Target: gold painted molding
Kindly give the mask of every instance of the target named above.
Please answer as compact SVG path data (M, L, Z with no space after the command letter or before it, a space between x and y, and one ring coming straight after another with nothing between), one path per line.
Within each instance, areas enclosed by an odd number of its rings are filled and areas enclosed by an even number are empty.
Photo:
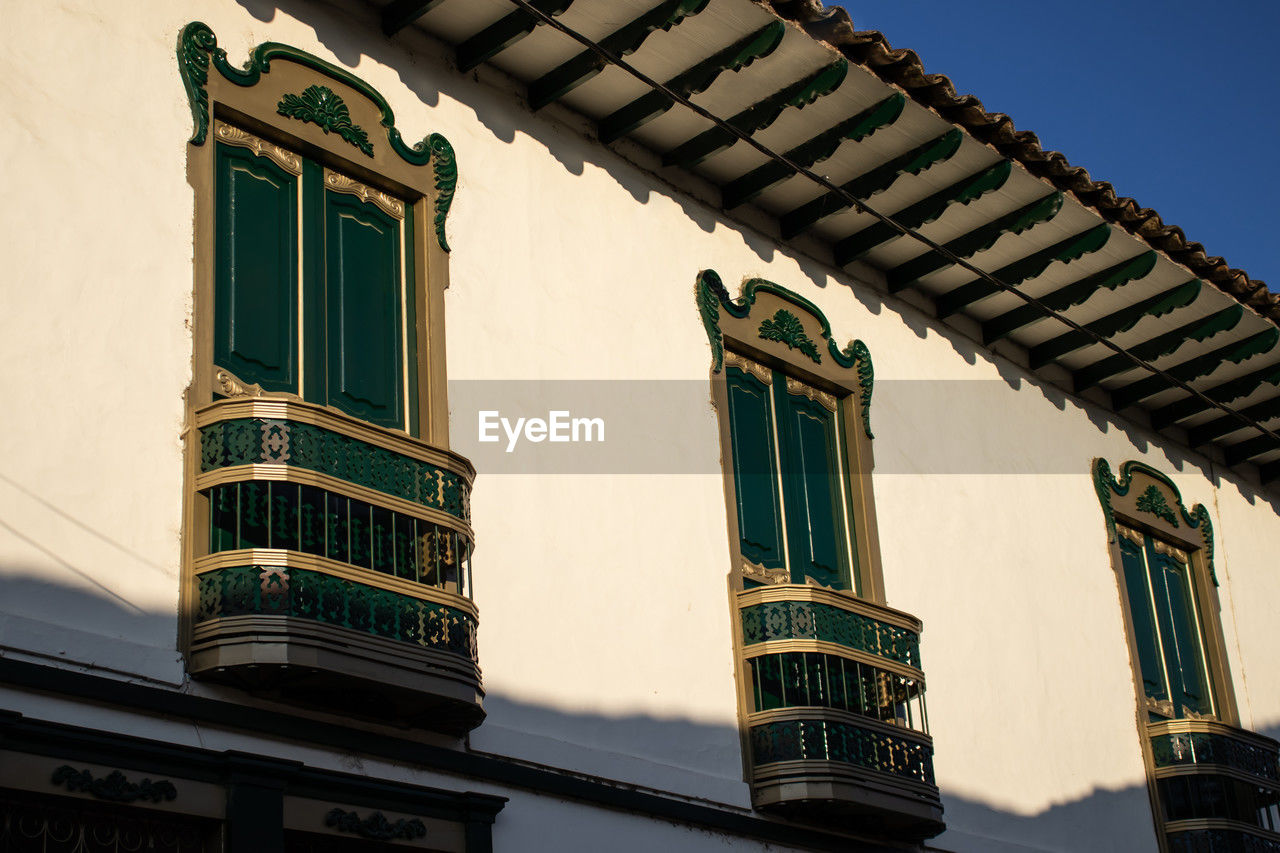
M215 137L225 143L249 149L259 156L268 158L287 171L295 175L302 175L302 157L293 152L264 140L237 127L215 120Z
M405 209L404 202L382 191L372 188L353 179L326 167L324 171L324 183L327 188L333 191L355 195L363 201L374 204L387 213L397 219L403 220Z
M747 713L746 719L749 726L753 726L776 722L795 721L827 720L835 722L842 722L895 737L913 741L921 745L932 747L933 741L930 735L904 726L900 726L838 709L815 707L789 708Z
M772 385L773 377L771 370L758 362L747 358L729 349L724 356L726 365L736 367L754 376L767 385Z
M327 491L417 518L459 532L474 541L474 532L468 523L448 513L325 474L290 465L257 463L249 465L232 466L198 474L195 479L195 491L205 491L215 486L246 482L285 482L321 488Z
M795 638L791 639L765 641L748 645L743 654L743 659L749 661L756 658L775 654L790 653L820 653L864 664L883 671L918 681L923 689L925 682L923 670L866 651L853 648L829 641Z
M826 604L918 633L922 631L922 621L907 613L857 598L850 592L817 587L790 584L756 588L737 593L739 609L759 604L798 601Z
M769 585L789 584L790 580L790 572L785 568L768 568L743 558L742 563L742 571L745 578Z
M405 433L384 429L358 420L332 409L297 400L281 399L274 397L255 397L223 400L198 408L195 413L195 426L200 428L225 420L248 418L286 420L313 425L443 468L461 476L470 484L474 481L475 469L465 457L410 437Z
M787 375L786 380L786 386L788 393L799 396L803 396L817 403L830 411L835 412L838 408L838 400L834 395L821 391L809 385Z

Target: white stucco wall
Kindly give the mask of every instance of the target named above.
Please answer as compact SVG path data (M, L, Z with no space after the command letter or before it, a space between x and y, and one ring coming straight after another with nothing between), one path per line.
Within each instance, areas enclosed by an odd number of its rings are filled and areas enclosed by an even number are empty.
M1280 593L1270 546L1280 533L1275 503L1151 435L1035 381L903 304L718 215L548 115L529 115L498 73L453 73L440 46L412 33L388 43L364 11L351 18L318 4L207 0L195 8L20 4L8 10L0 60L0 161L7 164L9 201L0 210L4 249L0 447L0 637L4 654L55 658L177 685L183 669L175 650L182 470L183 392L190 377L191 201L184 160L191 121L172 51L180 26L197 17L210 25L235 65L260 41L286 42L351 68L389 98L407 140L440 131L455 145L461 177L448 227L452 253L446 311L450 380L666 380L674 391L664 413L677 465L657 474L525 475L482 469L474 491L475 583L489 720L471 736L472 748L742 807L748 805L737 732L727 575L729 558L717 428L707 380L710 352L692 296L695 274L712 267L734 291L740 278L760 275L801 293L824 309L840 342L859 336L875 357L876 505L889 603L924 619L923 655L937 771L950 830L935 843L951 850L1155 850L1136 725L1132 679L1101 513L1088 474L1092 458L1140 459L1173 477L1187 502L1209 506L1217 538L1224 629L1244 725L1274 735L1280 726L1280 687L1270 606ZM459 402L451 426L457 446L476 428ZM564 805L563 820L594 828L597 817Z

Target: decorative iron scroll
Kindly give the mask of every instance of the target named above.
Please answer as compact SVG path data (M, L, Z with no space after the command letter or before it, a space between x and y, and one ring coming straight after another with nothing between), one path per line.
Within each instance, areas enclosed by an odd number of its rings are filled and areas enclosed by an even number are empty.
M1120 468L1120 477L1116 479L1106 459L1098 458L1093 462L1092 472L1095 490L1103 510L1110 542L1115 542L1117 537L1117 524L1112 502L1112 496L1126 496L1131 489L1134 473L1142 473L1164 485L1174 497L1177 512L1188 527L1199 532L1202 540L1205 560L1213 585L1218 586L1214 563L1213 528L1208 509L1202 504L1196 504L1188 511L1175 484L1163 473L1143 463L1133 460L1123 463ZM1175 527L1179 526L1174 507L1170 505L1156 486L1149 486L1136 502L1137 508L1163 519ZM1149 495L1153 488L1157 493L1159 500Z
M369 84L342 68L294 47L272 42L263 43L253 49L243 69L233 67L208 24L196 21L186 25L179 35L177 49L179 71L188 97L194 124L191 145L204 145L210 124L210 106L207 88L211 66L232 83L245 87L256 85L276 59L293 62L350 88L369 100L379 111L390 149L412 166L431 165L436 190L434 223L438 244L447 253L449 248L445 235L445 223L456 189L458 173L454 148L443 135L434 132L412 146L405 143L395 123L393 110L383 96ZM287 96L279 106L286 116L302 110L308 117L303 120L328 121L330 128L338 128L341 136L367 154L372 154L371 146L363 129L353 125L343 134L340 112L347 112L346 123L350 124L349 110L337 111L335 104L318 108L306 95L313 89L324 90L341 102L327 87L312 86L300 96ZM295 106L288 98L297 98L299 105Z
M469 484L458 474L417 459L314 425L280 419L242 418L214 423L201 428L201 473L225 467L254 464L286 464L318 472L445 512L464 521L469 520Z
M325 825L341 832L354 834L364 838L375 840L415 840L425 837L427 833L426 825L420 819L399 819L393 823L388 820L382 812L375 812L362 819L357 812L334 808L325 815Z
M290 568L285 578L278 567L238 566L208 571L198 576L199 595L196 623L237 615L278 615L310 620L448 653L476 662L476 623L468 614L444 605L307 569Z
M852 340L842 351L833 338L829 321L815 304L796 293L764 279L750 279L744 283L742 295L735 301L729 294L718 274L712 270L702 270L695 283L695 293L700 315L712 352L712 372L718 374L723 368L725 361L724 336L719 324L721 310L740 320L749 317L759 293L770 293L788 302L817 320L833 362L841 368L854 368L861 392L859 398L864 431L868 438L873 438L870 421L870 410L874 380L874 373L869 350L861 340ZM790 310L778 309L773 316L762 321L757 332L762 339L777 341L799 350L816 363L821 363L820 343L809 337L797 315Z
M819 602L788 601L763 603L743 608L741 612L744 646L773 640L806 639L831 642L920 669L919 637L915 632L853 612Z
M1207 765L1230 768L1272 783L1269 787L1280 789L1280 754L1276 750L1222 733L1202 732L1163 732L1150 736L1155 767L1179 767Z
M82 801L66 805L30 795L0 795L0 851L40 851L44 853L216 853L222 849L215 823L182 815L140 811Z
M130 782L120 770L114 770L105 777L97 778L87 769L77 771L69 765L61 765L54 772L50 781L55 785L65 786L68 791L87 793L99 799L115 802L130 803L141 800L157 803L174 800L178 794L175 786L167 780L154 781L147 777L136 783Z
M842 721L822 720L787 720L767 723L751 727L750 736L753 763L758 766L791 761L820 761L847 764L858 768L887 774L929 785L935 785L932 761L933 748L928 745Z

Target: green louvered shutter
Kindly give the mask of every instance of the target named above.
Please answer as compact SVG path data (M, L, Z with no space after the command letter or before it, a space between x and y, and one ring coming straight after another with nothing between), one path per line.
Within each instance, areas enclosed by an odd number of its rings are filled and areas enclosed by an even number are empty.
M387 427L400 428L404 425L400 237L401 223L377 207L350 194L325 191L325 290L327 315L326 344L328 403L354 416Z
M745 559L767 568L785 568L781 514L777 485L778 479L771 411L770 387L756 377L734 366L729 366L726 373L729 405L732 463L736 485L737 516L741 551Z
M1149 542L1147 554L1151 563L1153 580L1161 610L1161 629L1165 637L1164 650L1172 696L1175 702L1175 716L1182 716L1185 708L1197 713L1208 713L1212 711L1197 619L1193 603L1188 568L1185 564L1166 553L1156 552Z
M267 159L242 148L219 143L216 149L216 224L214 338L214 362L247 382L259 384L267 390L297 393L298 178Z
M841 467L837 452L836 414L806 397L785 392L783 383L775 382L775 393L782 416L784 491L787 508L787 531L791 554L792 583L805 583L807 576L826 586L843 589L848 587L845 552L845 533L839 477Z
M1139 665L1146 697L1162 702L1169 698L1154 615L1152 609L1144 548L1122 535L1119 542L1130 610L1139 657Z

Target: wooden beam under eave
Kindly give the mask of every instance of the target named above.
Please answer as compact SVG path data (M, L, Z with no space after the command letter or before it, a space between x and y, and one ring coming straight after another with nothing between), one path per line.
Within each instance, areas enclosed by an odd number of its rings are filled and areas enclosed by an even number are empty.
M459 69L465 72L473 69L529 35L544 21L523 9L517 9L464 41L457 48L456 60ZM530 6L550 16L558 16L567 10L574 0L530 0Z
M840 186L844 192L862 201L888 189L904 174L916 175L939 163L947 161L959 150L963 135L958 129L951 129L939 137L897 156ZM824 218L852 206L841 193L829 192L780 216L781 237L790 239Z
M847 76L849 62L842 58L789 85L725 120L726 124L744 134L751 135L770 126L788 108L801 109L835 90ZM739 141L739 137L724 128L714 126L670 150L663 157L663 165L689 169Z
M706 8L710 0L665 0L657 6L619 28L599 42L600 47L616 56L622 57L629 56L639 49L651 33L658 29L666 31L683 22L685 18L699 14ZM536 111L552 103L596 76L605 68L607 61L594 51L585 50L533 81L528 88L528 100L530 108Z
M1008 233L1019 234L1039 224L1052 220L1060 210L1065 197L1063 193L1056 191L1033 202L999 217L946 243L943 247L951 254L961 258L968 258L991 247L1002 236ZM887 271L886 279L890 293L897 293L913 285L924 276L950 266L952 262L948 256L936 250L928 251Z
M1203 392L1205 396L1224 405L1253 393L1265 383L1280 387L1280 363L1274 363L1249 374L1230 380ZM1150 411L1151 427L1157 430L1211 409L1209 404L1194 396L1189 396ZM1208 436L1214 438L1224 433Z
M1212 421L1187 429L1187 442L1193 447L1198 447L1242 429L1248 429L1247 425L1238 418L1225 414ZM1254 421L1264 424L1269 421L1280 417L1280 396L1276 396L1239 410L1240 414Z
M828 129L786 152L783 156L799 167L807 168L831 156L846 141L859 141L870 136L878 130L893 125L901 115L907 99L900 93L894 93L885 99ZM776 161L771 161L731 181L722 187L722 207L730 209L745 203L770 187L796 174L795 169Z
M445 0L394 0L383 9L381 16L381 24L384 33L389 36L393 36L425 14L440 5Z
M1280 448L1275 439L1263 434L1258 434L1252 437L1223 448L1224 456L1227 465L1234 466L1258 456ZM1245 424L1239 424L1240 428L1245 428ZM1277 463L1270 463L1274 466Z
M992 277L1004 284L1013 287L1040 275L1053 263L1069 264L1084 256L1101 250L1110 239L1111 227L1103 223L1009 264L992 273ZM998 285L984 278L979 278L940 295L934 300L938 318L945 318L985 298L1004 292Z
M1273 349L1280 338L1280 328L1273 327L1242 340L1236 341L1172 367L1165 369L1169 376L1186 383L1210 374L1225 362L1239 363ZM1177 387L1161 375L1150 375L1111 392L1113 406L1118 409L1134 404L1153 395Z
M1189 341L1203 341L1235 327L1243 317L1243 306L1238 304L1127 348L1130 353L1147 362L1173 354ZM1079 393L1102 382L1111 377L1125 372L1135 367L1132 360L1118 353L1072 372L1074 392Z
M776 20L689 68L664 84L666 88L686 98L706 90L725 71L736 72L748 66L755 60L769 55L781 42L787 29L781 20ZM598 137L605 144L611 143L662 115L674 105L674 101L662 91L653 90L622 107L600 121L598 127Z
M1155 251L1147 251L1137 256L1039 297L1038 301L1047 308L1059 312L1084 303L1094 294L1101 290L1113 291L1130 283L1142 279L1154 269L1158 257ZM989 345L1019 329L1036 322L1048 316L1039 306L1024 304L982 323L983 344Z
M939 218L953 204L966 205L990 192L1000 189L1008 179L1012 171L1012 161L1004 159L976 173L967 176L945 188L893 214L891 218L906 229L916 229ZM901 236L901 232L885 222L877 222L835 243L833 250L835 264L842 267L856 261L875 248Z
M1193 303L1201 292L1202 282L1196 278L1126 307L1084 325L1086 331L1072 330L1028 349L1028 361L1031 369L1037 369L1072 352L1095 343L1095 336L1107 339L1131 329L1145 316L1158 317Z

